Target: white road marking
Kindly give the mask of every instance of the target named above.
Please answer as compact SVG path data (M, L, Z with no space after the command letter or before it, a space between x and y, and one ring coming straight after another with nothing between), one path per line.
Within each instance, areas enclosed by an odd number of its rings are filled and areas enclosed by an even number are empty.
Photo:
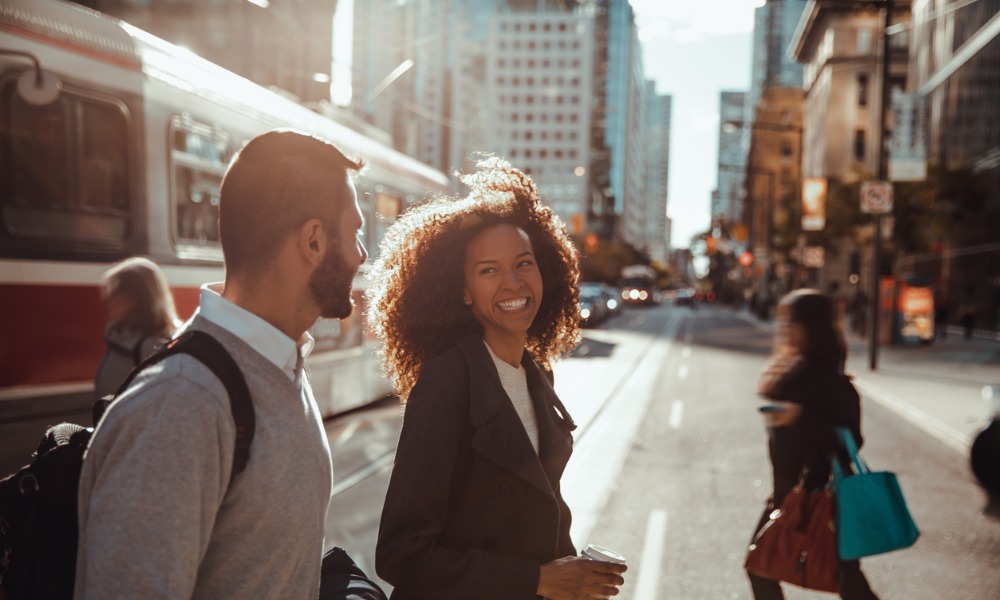
M673 429L679 429L681 425L683 416L683 402L679 400L675 400L672 404L670 418L670 427Z
M683 381L687 378L689 369L687 364L681 364L678 369L678 378Z
M691 357L692 355L692 351L690 347L684 347L681 354L682 354L682 358L686 359Z
M652 510L648 518L641 560L638 571L638 579L634 596L634 600L658 600L660 597L658 588L667 523L667 512L663 510Z

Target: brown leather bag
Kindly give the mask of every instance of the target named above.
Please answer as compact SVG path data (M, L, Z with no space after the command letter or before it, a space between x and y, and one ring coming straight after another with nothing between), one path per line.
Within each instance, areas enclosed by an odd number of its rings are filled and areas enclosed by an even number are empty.
M786 582L808 589L830 592L839 592L839 562L837 552L833 491L828 487L810 493L803 488L804 476L787 496L780 507L772 512L769 521L760 529L749 547L745 567L751 573L774 580Z

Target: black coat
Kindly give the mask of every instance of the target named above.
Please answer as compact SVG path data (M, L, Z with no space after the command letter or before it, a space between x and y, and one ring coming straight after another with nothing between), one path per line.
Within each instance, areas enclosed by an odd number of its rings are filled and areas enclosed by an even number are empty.
M574 424L552 388L550 377L525 352L522 361L538 422L539 450L536 454L517 413L502 386L495 366L478 332L461 338L452 349L425 364L408 400L394 466L382 514L376 553L376 568L379 576L394 586L392 600L535 600L540 564L576 553L570 538L570 512L560 493L560 479L571 453Z
M860 424L860 399L854 387L847 376L834 370L805 360L779 379L766 396L771 399L802 404L802 413L792 425L769 429L769 446L774 488L773 501L778 506L798 481L804 466L810 468L806 484L807 489L815 489L825 484L830 476L830 456L838 455L847 464L848 458L834 432L834 427L846 427L852 432L859 448L862 443Z

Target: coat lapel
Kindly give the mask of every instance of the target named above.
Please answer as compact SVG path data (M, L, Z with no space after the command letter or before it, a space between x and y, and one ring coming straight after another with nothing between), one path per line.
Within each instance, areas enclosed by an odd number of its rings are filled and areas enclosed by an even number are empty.
M470 418L474 429L471 442L472 448L483 457L511 472L536 488L548 497L553 495L549 468L543 468L543 462L535 452L514 407L502 386L495 367L480 335L468 335L459 340L459 346L465 356L469 366L471 399L470 406ZM535 377L529 372L528 380L539 423L540 454L544 457L550 452L546 449L550 442L552 425L543 417L532 381ZM555 464L551 474L561 473L561 467ZM563 468L569 455L562 462Z
M521 362L526 372L529 390L535 409L539 433L539 447L538 458L549 481L557 485L560 479L572 452L573 439L570 432L576 427L555 392L549 379L543 371L532 359L526 351Z

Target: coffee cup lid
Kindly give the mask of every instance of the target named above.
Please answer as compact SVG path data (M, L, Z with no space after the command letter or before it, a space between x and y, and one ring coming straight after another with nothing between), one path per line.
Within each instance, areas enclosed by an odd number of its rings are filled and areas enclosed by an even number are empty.
M583 556L599 561L625 564L626 561L624 557L613 551L597 545L589 544L583 552Z

